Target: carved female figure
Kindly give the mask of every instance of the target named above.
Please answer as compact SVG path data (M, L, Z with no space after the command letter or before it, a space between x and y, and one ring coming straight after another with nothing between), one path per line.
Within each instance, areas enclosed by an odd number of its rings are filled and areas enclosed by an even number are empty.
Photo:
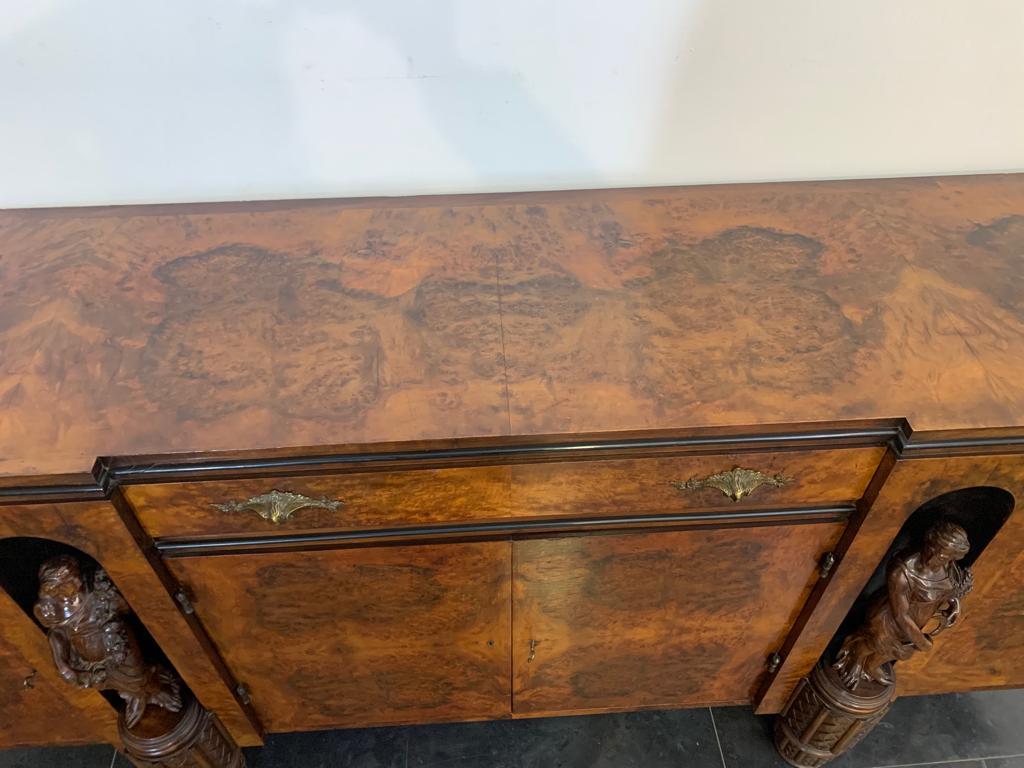
M927 529L920 552L898 554L887 566L886 586L870 600L864 625L845 639L834 663L844 685L853 691L861 681L868 680L887 686L894 683L891 662L908 660L917 651L931 650L933 638L956 622L961 614L960 598L972 588L971 570L961 568L957 563L969 552L969 541L963 527L944 520Z
M146 664L134 633L124 617L130 610L103 570L97 570L89 577L85 576L77 561L70 556L59 556L44 563L39 570L40 585L38 599L34 607L34 615L47 630L54 662L61 676L67 681L78 686L116 691L126 703L125 724L130 728L138 722L149 703L174 712L180 711L183 702L175 674L160 666Z

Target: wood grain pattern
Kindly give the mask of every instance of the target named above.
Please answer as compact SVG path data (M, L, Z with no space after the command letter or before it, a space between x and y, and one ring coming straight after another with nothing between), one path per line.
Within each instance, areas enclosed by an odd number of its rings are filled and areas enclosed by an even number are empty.
M356 530L521 519L616 515L652 515L702 509L734 509L851 502L859 498L882 457L885 448L856 448L825 451L751 452L709 456L666 457L578 462L553 462L427 470L134 485L123 488L142 525L155 538L229 535L246 533L279 534L324 530ZM678 490L670 484L727 470L738 465L792 478L782 488L763 487L737 505L715 489ZM213 504L244 500L273 490L292 492L318 499L343 500L345 504L336 510L305 508L276 525L254 513L225 513Z
M800 678L816 663L907 518L924 503L946 492L977 486L992 486L1008 490L1019 503L1024 497L1024 458L1021 454L987 455L915 459L897 462L848 547L840 546L842 557L806 626L802 627L778 674L757 703L757 713L764 714L780 711ZM1020 640L1024 627L1024 615L1019 598L1024 580L1019 553L1024 549L1024 517L1017 509L974 566L976 587L966 604L967 621L942 636L933 651L900 665L898 675L899 693L934 693L1024 685L1024 645Z
M64 744L117 743L117 712L96 690L82 690L68 685L56 672L45 634L4 591L0 589L0 703L0 748Z
M764 671L767 657L777 649L817 578L817 559L833 546L844 526L839 523L553 539L515 542L513 654L515 714L535 714L585 710L708 705L749 701L754 686Z
M811 422L823 419L908 418L917 430L969 429L1024 424L1024 268L1024 175L404 199L0 212L0 477L86 473L96 456L242 450L466 437Z
M54 540L73 546L95 559L105 570L160 648L201 702L217 714L239 744L247 747L261 743L260 733L235 698L150 564L111 503L105 501L67 504L9 505L0 507L0 538L24 536Z
M618 514L641 515L718 508L780 507L855 501L860 497L885 452L884 447L825 451L756 452L674 458L647 458L581 462L557 462L515 465L511 469L515 508L550 516ZM788 479L782 487L763 486L738 502L734 502L715 488L679 490L671 484L727 471L737 466L757 470L769 476L781 475Z
M171 559L169 566L196 594L196 610L236 675L251 689L254 705L270 731L509 717L510 545L507 541L466 544Z

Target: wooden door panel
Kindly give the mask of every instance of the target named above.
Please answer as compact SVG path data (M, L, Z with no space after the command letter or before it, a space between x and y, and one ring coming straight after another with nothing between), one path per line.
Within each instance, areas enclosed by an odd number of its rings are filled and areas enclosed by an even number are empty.
M250 689L256 710L269 732L434 721L507 717L510 713L510 545L507 541L200 557L168 560L171 570L196 593L196 611L236 677Z
M513 635L514 713L525 714L748 702L769 655L779 647L817 577L817 560L837 542L844 523L827 523L564 538L516 542L514 546L514 622Z
M957 490L974 487L998 488L1009 492L1016 501L1015 508L996 535L973 564L974 589L963 599L963 620L939 638L930 652L917 654L896 666L899 695L917 695L1024 686L1024 508L1024 454L1004 454L906 460L897 464L871 510L884 510L897 520L892 535L913 511L935 497Z
M61 681L54 667L45 635L4 591L0 590L0 731L0 748L23 746L114 742L116 738L116 711L97 691L78 689Z

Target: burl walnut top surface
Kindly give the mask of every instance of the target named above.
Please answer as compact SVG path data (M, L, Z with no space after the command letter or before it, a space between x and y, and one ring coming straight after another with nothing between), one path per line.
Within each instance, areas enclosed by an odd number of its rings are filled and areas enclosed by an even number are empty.
M0 476L87 472L97 456L271 448L518 434L563 433L906 417L916 430L1024 426L1024 175L748 185L433 198L18 211L0 212Z

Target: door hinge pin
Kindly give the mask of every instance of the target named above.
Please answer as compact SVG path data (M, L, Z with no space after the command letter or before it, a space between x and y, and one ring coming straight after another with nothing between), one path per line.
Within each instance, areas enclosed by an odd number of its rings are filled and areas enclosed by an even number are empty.
M783 659L779 653L772 653L767 660L767 669L770 674L777 672L780 667Z
M251 706L252 700L249 690L244 684L239 684L235 690L236 695L241 703L246 706Z
M174 593L174 599L179 605L180 610L187 615L194 615L194 607L191 599L184 587L179 587Z
M837 562L837 559L834 553L830 551L823 555L819 563L819 577L823 579L828 577Z

